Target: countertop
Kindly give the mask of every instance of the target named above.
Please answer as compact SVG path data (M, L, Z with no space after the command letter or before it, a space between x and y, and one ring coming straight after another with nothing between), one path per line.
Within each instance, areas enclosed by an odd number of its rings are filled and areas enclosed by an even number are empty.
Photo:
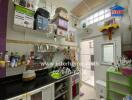
M12 78L12 81L0 83L0 100L3 100L8 99L13 97L18 96L20 95L34 90L47 85L53 83L54 83L58 81L71 75L73 74L66 75L63 77L59 79L55 79L51 78L48 74L41 74L43 75L38 75L35 80L33 80L29 82L24 82L20 79L21 75L20 77L19 75L19 79Z

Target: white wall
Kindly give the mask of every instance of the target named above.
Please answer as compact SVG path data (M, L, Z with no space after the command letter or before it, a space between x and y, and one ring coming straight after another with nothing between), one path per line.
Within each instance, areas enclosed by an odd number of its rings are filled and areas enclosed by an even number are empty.
M101 62L102 64L102 57L101 53L102 55L102 50L101 46L103 43L114 42L116 45L116 56L120 57L121 55L121 39L120 32L118 31L115 33L114 33L112 37L113 37L112 41L109 41L108 36L105 36L101 34L103 33L99 32L99 27L96 25L91 25L90 27L92 28L93 27L95 28L91 31L93 32L88 35L85 34L85 36L82 36L82 40L85 40L90 39L94 40L94 45L95 61L96 65L95 66L95 80L104 80L105 82L106 78L106 69L110 66L106 65L102 65Z
M123 43L122 41L122 47L123 51L130 50L132 50L132 32L129 31L131 30L128 30L129 25L131 24L132 26L132 11L131 13L132 9L132 0L127 0L123 1L125 0L120 0L122 5L126 5L130 7L128 7L128 12L130 12L125 14L124 18L121 19L121 25L122 39ZM127 2L128 1L130 2Z

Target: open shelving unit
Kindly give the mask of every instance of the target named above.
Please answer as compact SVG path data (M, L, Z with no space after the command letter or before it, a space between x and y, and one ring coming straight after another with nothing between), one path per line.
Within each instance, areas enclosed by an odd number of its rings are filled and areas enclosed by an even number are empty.
M70 83L68 82L70 82L69 77L67 78L55 83L55 100L62 100L64 96L65 98L65 100L69 100L70 98L70 94L71 96L70 92L70 88L69 87Z
M12 30L19 33L19 32L24 36L22 37L23 39L8 38L7 41L7 43L11 43L26 44L50 44L48 45L52 44L50 45L65 46L75 47L78 45L74 42L69 42L65 41L65 37L67 36L59 35L58 35L54 33L49 33L49 31L47 30L35 30L31 28L29 28L25 26L18 25L13 22L11 22L12 26L11 27ZM12 8L11 8L13 11L14 13L14 5L19 6L21 9L21 7L25 9L30 11L35 12L35 11L28 8L22 6L15 2L14 1L14 0L10 3L12 3ZM39 40L35 40L34 37L35 36L37 36L38 34L38 37L41 37L41 40L37 39ZM60 18L64 19L64 20L68 21L68 20L60 16ZM42 41L42 37L46 38L48 40L44 40L44 38ZM57 41L58 42L53 41L54 39L55 37ZM14 14L12 17L14 18ZM12 21L14 21L13 19ZM32 36L33 34L33 38ZM32 37L29 37L30 36Z
M118 72L114 69L116 68L110 67L107 71L107 100L123 100L123 96L124 97L128 95L132 94L132 76L126 76L121 73L122 72Z
M53 45L64 46L77 47L77 45L73 43L65 44L57 43L45 42L47 41L43 42L32 41L24 40L19 40L7 39L7 43L14 43L27 44L47 44L51 45L49 44Z

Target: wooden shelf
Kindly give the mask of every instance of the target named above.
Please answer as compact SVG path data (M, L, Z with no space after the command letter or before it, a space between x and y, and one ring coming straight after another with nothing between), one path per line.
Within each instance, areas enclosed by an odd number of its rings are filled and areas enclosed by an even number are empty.
M110 24L112 25L107 25L100 28L101 33L103 30L108 30L112 28L112 29L116 29L119 28L119 24Z
M23 40L25 41L21 40L17 40L7 39L7 43L12 43L25 44L47 44L51 45L49 44L53 45L64 46L77 47L77 45L73 44L70 45L69 43L68 45L64 44L66 45L62 44L53 43L45 42L41 42L31 41L27 41Z

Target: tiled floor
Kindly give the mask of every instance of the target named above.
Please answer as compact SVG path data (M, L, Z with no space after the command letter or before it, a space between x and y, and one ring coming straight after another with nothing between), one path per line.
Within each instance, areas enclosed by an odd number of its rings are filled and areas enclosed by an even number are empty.
M80 97L80 100L101 100L97 97L95 89L91 87L84 84L82 84L81 89L81 93L84 93L84 95Z

